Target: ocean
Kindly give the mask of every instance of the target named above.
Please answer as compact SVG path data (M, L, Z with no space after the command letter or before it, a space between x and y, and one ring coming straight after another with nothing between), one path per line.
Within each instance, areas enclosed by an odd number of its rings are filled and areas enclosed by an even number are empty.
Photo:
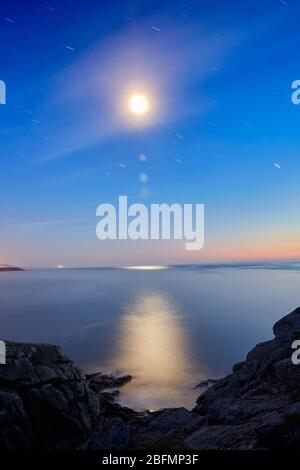
M204 266L146 267L139 269L94 268L88 269L35 269L17 272L0 272L0 338L6 340L57 344L86 372L116 372L120 374L130 374L135 378L120 390L119 402L137 409L153 409L183 406L192 409L201 390L194 387L202 380L221 377L230 372L233 365L243 360L248 351L259 342L272 338L273 323L300 305L300 263L287 263L247 264Z

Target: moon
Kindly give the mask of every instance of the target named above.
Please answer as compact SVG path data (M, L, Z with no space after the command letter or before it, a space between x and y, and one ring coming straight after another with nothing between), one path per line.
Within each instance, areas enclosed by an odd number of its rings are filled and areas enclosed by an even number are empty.
M130 111L134 114L138 115L142 115L146 113L149 109L150 105L148 98L145 95L141 94L136 94L131 96L128 103Z

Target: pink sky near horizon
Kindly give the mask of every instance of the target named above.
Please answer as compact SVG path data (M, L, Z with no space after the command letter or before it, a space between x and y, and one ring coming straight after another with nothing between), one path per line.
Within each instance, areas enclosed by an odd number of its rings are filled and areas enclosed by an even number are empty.
M53 267L60 265L73 267L94 266L106 266L156 264L186 264L251 261L260 260L279 260L300 259L300 246L299 237L295 234L285 234L272 233L253 236L238 235L234 238L224 239L223 243L209 239L205 241L204 248L198 251L185 251L183 241L102 241L95 239L89 242L74 238L70 238L68 244L62 243L57 239L45 239L41 238L33 243L31 237L13 237L10 241L6 239L0 246L0 264L37 267Z

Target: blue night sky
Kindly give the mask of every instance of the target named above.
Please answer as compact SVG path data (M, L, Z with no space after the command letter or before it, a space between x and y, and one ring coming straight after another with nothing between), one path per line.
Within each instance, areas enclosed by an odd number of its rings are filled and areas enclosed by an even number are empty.
M229 0L156 2L152 1L39 1L2 0L0 16L0 77L7 85L7 104L0 107L0 262L28 266L85 266L126 264L175 263L300 257L299 188L300 157L299 148L300 107L291 103L291 83L300 77L299 49L300 45L299 22L300 2L295 0L270 0L261 2ZM130 202L205 203L205 248L198 252L186 252L181 241L99 241L96 237L96 207L103 202L115 203L121 194L127 194ZM127 103L132 93L142 91L149 99L151 110L147 117L139 120L130 114Z

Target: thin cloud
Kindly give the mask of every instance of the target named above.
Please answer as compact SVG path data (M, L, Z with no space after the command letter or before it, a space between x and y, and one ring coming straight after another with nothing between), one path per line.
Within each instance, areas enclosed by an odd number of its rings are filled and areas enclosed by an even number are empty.
M57 225L70 224L78 222L89 221L95 220L91 218L74 218L72 219L64 219L40 221L28 222L23 222L15 224L2 225L2 227L9 228L23 228L27 229L44 228L50 226Z
M138 28L131 28L115 37L106 39L59 74L56 78L57 84L51 99L47 104L48 112L57 114L51 121L54 127L46 131L47 135L53 135L46 152L36 157L35 161L42 162L73 154L123 134L135 131L139 124L128 115L127 106L128 96L136 90L142 90L148 95L153 106L148 119L140 123L142 127L157 127L173 120L179 120L193 114L201 116L214 105L211 99L203 94L200 108L192 98L183 99L193 83L197 83L199 91L201 86L214 73L213 66L221 67L230 52L238 42L238 35L227 31L206 35L197 23L188 26L164 28L163 34L152 34L147 25L142 25Z
M14 211L15 209L15 208L9 205L5 204L1 204L0 207L6 209L10 211Z

